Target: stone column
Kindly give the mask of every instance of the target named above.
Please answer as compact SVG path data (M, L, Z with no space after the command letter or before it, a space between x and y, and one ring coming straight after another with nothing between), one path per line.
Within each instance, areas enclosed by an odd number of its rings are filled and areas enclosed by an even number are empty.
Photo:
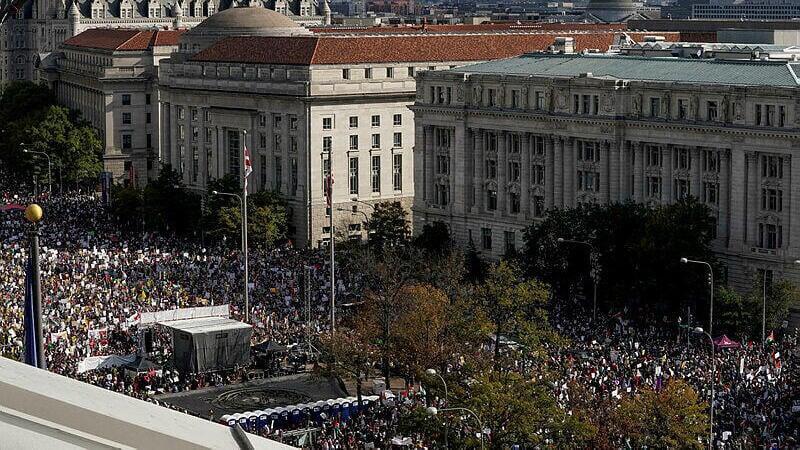
M466 146L465 125L463 120L455 120L455 127L451 132L453 137L450 152L450 189L451 195L449 208L451 212L456 212L460 214L467 210L468 201L467 190L467 179L469 176L467 169L467 157Z
M730 153L731 166L730 171L729 186L721 187L721 191L724 187L730 193L729 206L730 249L736 251L741 251L745 241L746 226L745 207L746 200L745 193L746 181L747 177L746 170L746 159L744 151L736 148L731 148ZM737 176L736 180L733 179L733 173Z
M564 145L564 207L572 207L575 202L575 153L574 149L575 145L575 139L571 137L566 137Z
M506 216L508 212L507 198L508 192L507 186L508 182L507 170L508 160L507 155L509 134L504 131L500 131L498 139L498 190L497 194L498 198L498 207L496 212L496 216L501 217Z
M692 147L689 149L690 159L690 194L702 200L703 196L703 189L701 175L703 154L703 150L699 147Z
M672 191L673 183L673 146L668 144L668 145L663 146L662 152L662 167L661 171L662 177L662 204L666 204L670 203L675 199Z
M641 142L632 142L631 148L634 161L634 177L633 196L635 202L640 203L644 201L644 161L643 146Z
M612 161L610 148L611 150L612 144L608 141L601 141L602 148L600 157L600 161L601 191L601 200L606 203L610 203L612 182L611 167Z
M485 195L484 191L485 169L485 132L481 129L477 129L475 133L476 137L475 138L476 147L475 156L475 172L474 183L475 206L476 212L481 213L485 211Z
M800 250L800 224L794 223L792 212L800 209L800 183L797 182L800 171L800 159L791 155L783 155L784 161L783 180L782 184L784 195L783 201L784 233L784 247L788 249L787 251L789 258L794 259ZM798 149L793 145L793 155Z
M746 157L747 193L745 206L746 216L746 229L745 242L747 246L757 244L757 230L756 217L759 206L760 189L758 182L758 162L759 154L755 152L748 152Z
M730 192L732 187L730 182L731 160L729 151L724 149L720 149L719 195L719 214L717 230L717 235L727 247L731 247L732 236L732 232L730 224L731 198Z
M563 139L558 136L553 136L552 139L554 145L553 154L553 165L555 172L553 179L554 191L554 207L564 207L564 159L564 148Z
M606 201L610 203L620 201L622 189L622 167L620 155L622 153L621 144L622 140L618 141L612 141L608 142L607 161L607 166L609 182L608 196Z
M530 218L530 204L531 202L530 197L531 175L532 164L531 157L533 151L531 133L523 133L521 137L521 155L520 162L521 168L520 189L521 211L523 219L526 220Z
M554 195L555 177L554 173L560 173L560 171L556 171L554 159L554 143L552 138L548 136L541 136L544 141L545 149L545 188L546 192L545 205L547 209L553 208L554 204ZM530 166L527 170L531 170Z

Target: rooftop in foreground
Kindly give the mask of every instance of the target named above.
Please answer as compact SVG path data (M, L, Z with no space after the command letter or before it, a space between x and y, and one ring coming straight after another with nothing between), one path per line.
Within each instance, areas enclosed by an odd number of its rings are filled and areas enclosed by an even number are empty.
M561 55L538 53L531 53L512 58L476 64L451 70L451 72L473 74L497 74L573 78L589 75L596 78L710 84L785 87L796 87L800 82L796 73L800 70L800 62L752 61L736 61L705 59L693 59L669 57L644 57L603 54L569 55Z
M0 448L27 449L55 448L62 449L84 448L99 449L167 449L171 450L208 449L235 449L239 447L229 427L198 418L32 367L0 356ZM253 435L247 434L254 449L272 450L291 449L292 447Z

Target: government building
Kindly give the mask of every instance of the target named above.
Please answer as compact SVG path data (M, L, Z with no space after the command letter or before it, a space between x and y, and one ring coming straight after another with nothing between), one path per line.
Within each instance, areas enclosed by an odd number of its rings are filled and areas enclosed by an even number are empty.
M290 235L297 245L318 246L330 240L329 213L333 213L336 238L362 239L362 223L377 202L398 201L410 211L414 193L414 118L409 108L414 102L418 73L450 69L473 63L514 56L549 47L601 51L624 39L644 40L644 34L610 31L602 28L576 31L540 29L485 31L469 27L469 31L347 30L340 32L311 30L281 13L258 7L224 9L188 30L88 30L64 42L54 64L42 71L63 104L81 110L105 138L104 165L117 182L142 186L167 163L181 174L188 187L206 191L209 182L229 174L239 176L243 168L242 149L245 144L251 151L253 170L249 184L250 191L273 190L287 200L291 213ZM329 209L324 197L323 178L331 170L334 178L334 205ZM678 33L665 33L669 40L678 40Z
M710 207L716 223L715 250L729 268L728 278L735 285L750 287L754 271L766 270L766 276L787 276L800 281L793 263L800 255L800 159L792 154L800 148L800 95L797 63L791 58L787 61L734 60L670 57L655 58L606 54L531 54L444 71L419 74L415 106L414 197L414 230L420 230L424 224L440 220L450 225L453 238L464 244L471 242L487 257L496 258L522 245L522 229L543 218L549 208L570 208L580 204L633 201L654 204L668 203L692 195Z

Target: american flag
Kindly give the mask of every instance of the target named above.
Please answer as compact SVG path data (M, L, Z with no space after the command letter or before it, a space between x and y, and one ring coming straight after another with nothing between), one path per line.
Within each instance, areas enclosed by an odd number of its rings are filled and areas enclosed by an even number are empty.
M249 149L247 148L245 143L243 147L244 159L244 184L245 192L247 189L247 180L248 176L252 173L252 166L251 162Z

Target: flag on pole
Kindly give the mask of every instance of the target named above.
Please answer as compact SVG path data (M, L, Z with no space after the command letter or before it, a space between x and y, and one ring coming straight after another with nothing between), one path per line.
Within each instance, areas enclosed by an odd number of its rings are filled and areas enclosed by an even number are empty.
M766 339L766 344L770 344L774 342L775 340L774 335L774 331L770 331L770 332Z
M332 206L332 187L334 183L333 175L331 170L325 177L325 189L326 203L329 208Z
M247 180L249 176L252 172L252 167L249 149L247 148L246 143L243 144L244 162L244 187L245 193L247 190Z
M24 320L24 345L25 349L24 362L30 366L38 367L39 356L38 353L38 346L35 323L36 323L34 303L33 280L33 268L32 261L29 260L26 266L25 289Z

